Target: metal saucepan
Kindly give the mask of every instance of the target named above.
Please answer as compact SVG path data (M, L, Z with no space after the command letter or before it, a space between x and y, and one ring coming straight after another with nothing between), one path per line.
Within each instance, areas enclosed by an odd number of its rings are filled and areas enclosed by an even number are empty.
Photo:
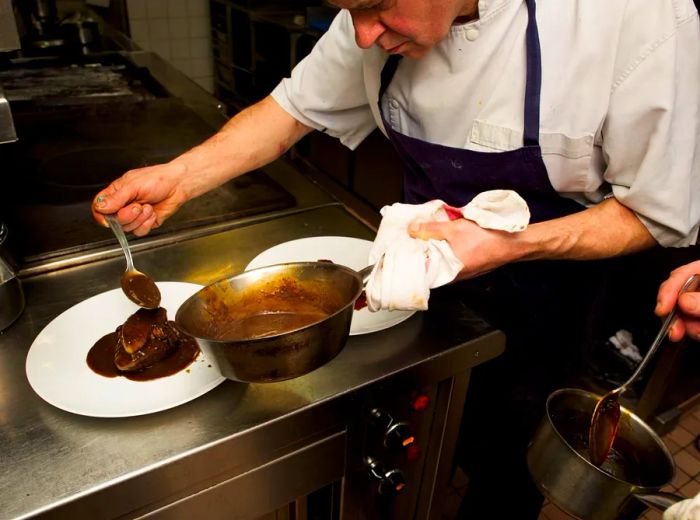
M274 382L301 376L323 365L335 357L345 345L348 338L355 300L362 294L364 280L372 268L358 272L341 265L323 262L298 262L274 265L251 270L217 282L202 289L185 301L177 311L175 321L182 331L196 338L205 354L215 363L223 376L229 379L245 382Z
M682 498L658 491L671 481L675 471L672 456L658 435L639 418L625 408L621 408L620 426L610 456L599 469L588 460L588 429L593 409L600 396L579 389L561 389L552 393L547 400L545 416L528 448L527 462L533 480L543 494L555 504L573 516L586 520L617 520L636 519L649 505L662 511Z

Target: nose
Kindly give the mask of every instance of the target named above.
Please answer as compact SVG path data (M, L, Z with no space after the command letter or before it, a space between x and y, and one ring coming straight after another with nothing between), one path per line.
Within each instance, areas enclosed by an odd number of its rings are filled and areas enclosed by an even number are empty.
M371 47L377 40L387 29L378 18L376 13L369 11L351 11L352 18L355 31L355 37L357 45L361 48L365 49Z

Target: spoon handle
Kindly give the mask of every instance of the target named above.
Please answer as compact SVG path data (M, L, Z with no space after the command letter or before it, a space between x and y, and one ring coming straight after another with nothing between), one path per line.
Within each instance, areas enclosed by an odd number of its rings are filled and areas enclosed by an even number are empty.
M677 312L678 306L677 300L671 311L665 319L660 330L648 351L634 372L624 384L619 389L624 389L634 381L648 364L656 351L662 343L670 327ZM678 297L688 291L696 291L700 282L700 274L694 274L688 278L678 293Z
M104 215L105 220L108 224L115 235L126 257L127 271L133 271L134 269L133 261L132 257L125 233L124 233L123 229L115 216L110 214L111 215Z

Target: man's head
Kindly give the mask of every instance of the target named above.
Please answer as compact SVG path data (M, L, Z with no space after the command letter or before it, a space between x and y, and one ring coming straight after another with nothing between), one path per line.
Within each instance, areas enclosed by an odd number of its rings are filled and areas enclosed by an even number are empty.
M393 54L399 54L413 58L419 58L425 55L441 40L445 37L456 18L474 15L477 11L478 0L328 0L331 5L349 10L352 17L357 45L362 48L368 48L375 44L387 52Z

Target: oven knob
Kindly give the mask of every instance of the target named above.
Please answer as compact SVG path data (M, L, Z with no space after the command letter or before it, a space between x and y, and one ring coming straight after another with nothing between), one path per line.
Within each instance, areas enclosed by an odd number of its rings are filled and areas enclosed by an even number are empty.
M386 432L384 443L387 448L400 450L405 449L415 442L415 437L412 433L407 423L403 422L399 422L392 425Z
M406 481L402 472L397 469L386 470L382 464L377 460L369 456L365 458L365 464L371 476L379 480L378 493L385 495L397 495L401 493L406 486Z
M393 422L392 416L387 412L379 408L375 408L370 411L370 424L374 427L381 430L386 430L390 427Z
M403 492L403 491L406 486L406 481L402 472L397 469L392 469L387 472L384 479L380 482L378 490L380 494L387 495L397 495Z

